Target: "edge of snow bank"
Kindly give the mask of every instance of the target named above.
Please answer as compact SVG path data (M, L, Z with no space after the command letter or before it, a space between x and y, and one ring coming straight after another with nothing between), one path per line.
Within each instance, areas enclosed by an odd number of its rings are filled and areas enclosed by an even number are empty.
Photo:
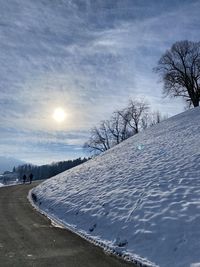
M0 183L0 188L3 187L7 187L20 185L23 183L17 183L19 182L15 183L7 184Z
M101 241L97 240L93 237L84 232L82 232L76 228L71 225L70 225L65 222L61 221L57 218L51 214L50 214L44 210L43 210L37 205L36 204L32 197L32 192L34 188L32 188L29 192L27 197L31 205L39 212L50 220L52 225L55 227L66 229L93 244L103 249L105 253L113 255L127 262L135 264L136 266L143 267L159 267L159 266L152 263L147 260L140 257L137 255L127 253L129 252L124 252L116 249L105 244Z

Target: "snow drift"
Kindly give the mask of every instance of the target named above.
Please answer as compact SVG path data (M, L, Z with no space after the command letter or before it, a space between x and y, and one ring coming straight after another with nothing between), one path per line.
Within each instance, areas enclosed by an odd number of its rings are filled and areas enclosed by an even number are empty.
M78 232L81 232L98 240L109 246L130 254L139 259L144 262L144 257L154 264L164 267L174 266L178 267L199 266L200 262L200 144L200 108L196 108L173 117L130 138L126 141L84 164L58 175L51 179L47 180L31 191L37 196L37 205L45 212L72 227Z

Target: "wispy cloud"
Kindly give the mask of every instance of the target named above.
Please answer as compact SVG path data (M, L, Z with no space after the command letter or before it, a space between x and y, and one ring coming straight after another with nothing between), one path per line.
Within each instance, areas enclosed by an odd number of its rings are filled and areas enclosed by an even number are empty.
M183 110L183 103L177 100L163 99L161 94L162 84L157 83L158 77L152 70L162 53L175 41L185 39L198 40L200 25L199 17L200 5L199 1L185 1L110 0L97 1L87 0L83 1L57 0L53 1L41 0L20 0L6 1L0 0L1 7L0 16L0 125L0 154L14 154L23 159L27 158L39 161L43 162L47 159L59 159L68 156L76 155L86 139L89 128L103 118L107 118L114 109L123 107L127 102L129 97L137 97L144 96L154 108L170 115L175 114ZM52 120L52 112L56 106L63 106L67 113L66 123L58 127ZM23 149L18 149L22 144L23 139Z

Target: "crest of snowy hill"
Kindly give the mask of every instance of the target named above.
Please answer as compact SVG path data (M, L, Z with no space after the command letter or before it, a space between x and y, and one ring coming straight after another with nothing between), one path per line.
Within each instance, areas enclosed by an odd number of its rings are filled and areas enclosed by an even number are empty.
M33 190L41 209L65 224L73 227L78 232L82 232L107 245L128 253L144 262L145 258L153 264L165 267L173 266L177 267L200 266L200 141L200 108L195 108L171 118L132 137L115 147L88 162L45 181Z

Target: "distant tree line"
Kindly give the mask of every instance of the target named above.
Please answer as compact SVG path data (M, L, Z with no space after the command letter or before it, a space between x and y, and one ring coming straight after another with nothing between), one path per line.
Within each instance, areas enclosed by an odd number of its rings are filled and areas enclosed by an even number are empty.
M79 165L87 161L89 159L85 158L81 159L82 158L78 158L74 160L62 161L50 164L49 164L38 166L30 164L26 164L18 166L13 168L13 173L16 173L21 181L22 179L22 178L24 174L28 176L29 176L31 172L33 175L33 179L35 180L46 179L56 175L69 169Z
M110 119L101 121L99 126L93 127L90 132L90 136L88 140L84 145L84 148L88 150L91 154L98 154L107 150L122 142L128 138L151 126L156 124L160 122L166 118L159 113L161 112L151 112L149 105L145 101L141 100L130 100L127 106L123 109L114 111Z

